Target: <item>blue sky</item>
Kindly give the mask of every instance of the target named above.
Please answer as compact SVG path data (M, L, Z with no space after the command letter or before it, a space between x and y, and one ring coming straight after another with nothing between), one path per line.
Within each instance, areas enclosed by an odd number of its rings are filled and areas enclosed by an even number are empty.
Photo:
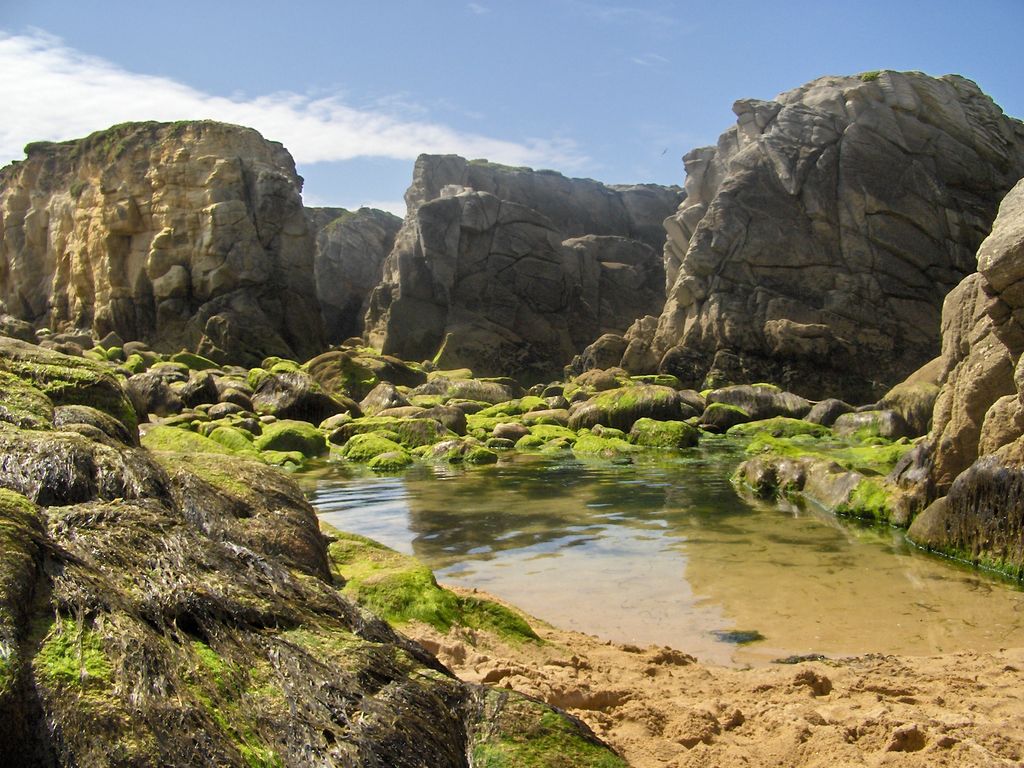
M213 118L248 124L290 148L306 181L306 204L373 205L398 210L418 152L450 152L554 170L609 182L683 183L682 154L711 142L734 121L730 105L738 98L768 98L824 74L851 74L874 69L915 69L935 75L958 73L973 79L1011 115L1024 118L1024 81L1019 39L1024 30L1024 0L894 0L758 2L601 2L597 0L364 2L228 2L180 0L172 4L114 0L0 0L0 164L19 158L28 140L74 138L123 120Z

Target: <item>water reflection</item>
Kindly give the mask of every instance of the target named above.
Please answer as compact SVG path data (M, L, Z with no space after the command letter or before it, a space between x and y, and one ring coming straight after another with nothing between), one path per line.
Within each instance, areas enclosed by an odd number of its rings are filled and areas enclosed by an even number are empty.
M673 458L644 457L631 466L562 458L514 457L491 467L460 469L418 466L399 477L377 477L339 466L303 477L312 501L327 523L374 538L428 562L441 581L488 590L553 623L620 641L669 644L716 663L762 662L791 654L924 653L1024 644L1024 594L1007 586L925 556L907 545L899 532L860 528L811 511L749 503L738 497L727 480L739 457L734 446L713 444ZM740 646L731 640L757 632L765 639Z

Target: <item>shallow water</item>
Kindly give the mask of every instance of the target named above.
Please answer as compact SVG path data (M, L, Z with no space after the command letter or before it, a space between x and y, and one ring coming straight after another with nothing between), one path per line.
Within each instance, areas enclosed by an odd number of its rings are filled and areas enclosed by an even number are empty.
M853 525L812 509L787 508L741 499L727 480L740 457L737 448L721 441L671 457L643 456L630 466L564 457L511 456L490 467L455 468L418 465L402 475L380 477L344 466L327 467L299 478L325 523L364 535L419 558L435 570L439 582L486 590L553 624L619 642L672 645L712 664L758 664L789 655L820 654L832 656L874 652L919 655L968 649L987 650L1024 645L1024 593L1007 583L919 552L898 531Z

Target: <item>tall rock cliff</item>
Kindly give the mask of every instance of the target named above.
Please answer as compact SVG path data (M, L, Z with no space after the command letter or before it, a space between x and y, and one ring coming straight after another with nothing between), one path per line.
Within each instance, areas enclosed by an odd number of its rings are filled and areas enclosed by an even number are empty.
M306 208L307 217L316 242L314 258L316 290L324 323L326 338L329 343L338 343L349 337L362 335L371 292L381 281L384 260L392 250L402 219L388 212L364 207L354 211L337 208Z
M413 183L406 195L409 213L384 265L382 284L374 291L365 321L368 340L386 352L410 359L434 358L442 367L471 367L480 375L511 375L536 381L555 374L589 341L604 332L622 333L633 319L659 310L663 300L663 267L659 251L664 237L660 222L682 201L682 189L653 186L609 187L591 180L566 178L555 172L513 168L451 156L420 156L415 167Z
M289 153L278 143L267 141L252 129L206 121L168 124L148 123L124 124L74 142L30 144L26 159L0 170L0 296L13 316L58 330L91 328L99 337L114 330L123 338L145 340L160 350L188 347L223 362L253 363L270 354L306 358L321 350L323 332L314 289L312 243L300 199L301 183Z
M904 486L917 481L919 501L940 498L915 520L909 532L915 541L1008 570L1024 573L1024 179L1003 200L991 233L978 250L978 272L967 277L947 298L943 312L941 387L933 414L933 427L926 441L916 449L909 466L903 468Z
M938 353L943 296L975 269L975 250L987 234L1000 199L1024 173L1024 126L1004 114L974 83L954 75L936 79L917 73L881 72L852 77L824 77L770 101L742 100L733 105L738 123L721 135L717 146L695 150L685 157L687 198L666 223L665 266L670 289L654 333L652 321L636 325L627 336L626 367L672 372L690 384L771 380L804 395L870 400Z

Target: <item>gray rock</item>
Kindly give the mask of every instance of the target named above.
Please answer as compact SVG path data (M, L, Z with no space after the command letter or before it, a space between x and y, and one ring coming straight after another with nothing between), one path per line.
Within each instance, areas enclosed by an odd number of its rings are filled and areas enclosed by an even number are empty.
M875 78L825 77L769 101L743 100L734 105L738 123L722 135L716 147L696 150L685 157L687 199L666 223L665 269L670 289L656 329L636 329L626 334L633 360L656 360L660 368L699 388L703 381L771 381L808 397L838 396L856 402L873 401L939 352L940 309L946 293L974 269L974 253L990 228L999 200L1024 173L1024 126L1008 117L973 83L955 75L934 79L918 73L883 72Z
M750 419L756 421L780 416L789 418L800 419L807 415L813 407L809 401L790 392L783 392L772 386L756 385L735 385L714 390L706 395L706 401L709 405L713 403L721 403L741 408L749 415Z
M406 195L409 214L384 265L382 283L374 290L366 317L366 335L373 346L407 359L431 359L441 368L470 368L479 375L512 375L531 383L552 378L586 344L605 332L623 333L636 317L656 311L662 299L660 258L656 255L663 238L652 227L681 201L680 190L653 187L613 189L589 180L572 180L553 173L507 168L453 157L422 156L417 162L412 185Z
M391 251L402 220L398 217L381 210L362 208L356 211L324 208L306 208L306 214L317 241L314 262L317 296L320 304L327 342L337 343L349 337L360 337L363 332L363 319L368 307L371 291L380 283L384 260Z
M817 402L803 419L813 423L822 425L827 427L831 427L839 416L845 414L854 412L855 407L841 400L832 398Z

